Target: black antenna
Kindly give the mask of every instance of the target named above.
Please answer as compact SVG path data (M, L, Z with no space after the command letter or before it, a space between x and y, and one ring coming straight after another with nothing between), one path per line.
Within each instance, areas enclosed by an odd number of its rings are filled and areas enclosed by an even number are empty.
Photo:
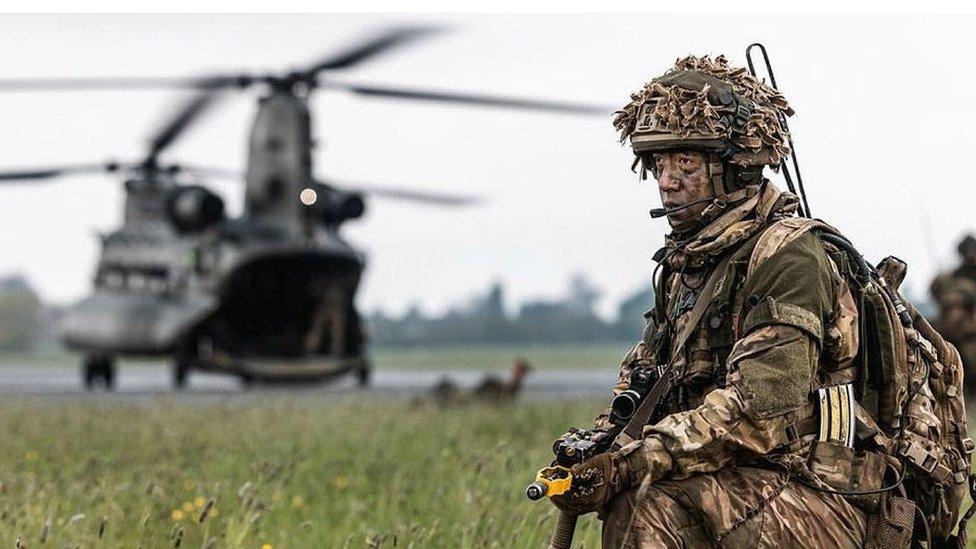
M812 216L805 192L792 138L785 115L778 113L779 122L786 133L790 149L790 156L796 176L796 184L795 186L785 158L781 160L780 165L784 178L790 191L800 197L799 216L810 218ZM757 42L749 45L746 50L746 58L749 70L754 77L758 77L752 58L752 49L758 47L762 55L768 77L773 89L779 91L767 52L763 44Z

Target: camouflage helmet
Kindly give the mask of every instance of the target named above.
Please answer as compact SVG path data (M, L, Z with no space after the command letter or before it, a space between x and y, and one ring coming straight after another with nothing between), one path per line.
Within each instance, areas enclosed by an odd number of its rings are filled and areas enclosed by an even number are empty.
M958 253L962 256L972 255L976 255L976 238L971 234L967 234L958 244L957 249Z
M789 154L789 137L779 117L791 116L794 112L781 94L752 75L746 69L730 67L725 57L689 56L678 60L672 68L631 95L631 101L615 114L613 122L623 142L629 138L636 158L633 166L644 178L653 165L647 156L656 152L688 148L708 153L713 160L717 193L721 195L751 183L758 183L763 165L775 167ZM722 174L722 165L732 168L723 171L735 173Z

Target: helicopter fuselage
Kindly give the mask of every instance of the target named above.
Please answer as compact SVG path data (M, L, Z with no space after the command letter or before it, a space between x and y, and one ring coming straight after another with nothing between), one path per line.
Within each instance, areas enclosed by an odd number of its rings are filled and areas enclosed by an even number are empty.
M161 173L126 181L125 224L102 237L93 293L66 312L62 325L62 337L69 346L93 356L143 355L173 355L179 368L224 371L252 379L317 379L367 367L364 355L364 331L354 300L365 262L363 256L338 234L342 219L328 194L347 195L312 181L310 120L304 98L277 91L261 99L251 134L243 216L224 220L222 201L201 187L181 184ZM299 199L303 190L313 189L314 200Z

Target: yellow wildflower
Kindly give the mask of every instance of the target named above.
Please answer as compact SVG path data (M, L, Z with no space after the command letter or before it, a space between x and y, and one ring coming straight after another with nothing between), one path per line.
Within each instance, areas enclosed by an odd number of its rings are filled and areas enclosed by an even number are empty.
M345 476L340 475L333 478L333 483L334 487L341 489L349 486L349 478Z
M292 506L296 508L304 507L305 503L305 502L303 497L299 495L295 495L292 499Z
M32 450L30 450L26 452L25 459L29 462L36 462L38 459L39 455L36 451Z
M199 496L195 498L194 502L194 506L197 508L202 508L206 503L206 498L202 497L203 496Z
M183 520L183 519L185 515L183 511L179 509L174 509L171 513L171 517L173 521L178 521Z
M193 511L194 507L193 503L189 502L184 502L182 506L183 510L188 513Z
M273 545L269 543L265 543L262 545L262 549L273 549Z

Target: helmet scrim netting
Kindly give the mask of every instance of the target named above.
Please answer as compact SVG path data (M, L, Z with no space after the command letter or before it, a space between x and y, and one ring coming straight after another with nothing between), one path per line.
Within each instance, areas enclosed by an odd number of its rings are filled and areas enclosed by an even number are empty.
M776 90L759 80L745 69L730 67L726 58L721 55L715 58L690 56L677 60L674 66L663 75L645 84L643 88L631 94L631 102L615 113L613 125L619 131L622 143L635 132L640 107L649 101L657 101L653 115L664 129L680 137L687 137L694 133L720 135L738 150L747 153L763 153L766 160L758 163L776 166L790 151L788 134L779 122L779 116L791 116L794 112L784 97ZM660 80L679 71L696 71L715 77L730 85L737 98L745 98L753 102L753 108L744 125L734 132L730 112L735 109L717 102L709 97L710 86L706 83L702 89L690 89L673 84L665 86ZM732 161L742 164L755 163L742 159L750 157L740 155Z

